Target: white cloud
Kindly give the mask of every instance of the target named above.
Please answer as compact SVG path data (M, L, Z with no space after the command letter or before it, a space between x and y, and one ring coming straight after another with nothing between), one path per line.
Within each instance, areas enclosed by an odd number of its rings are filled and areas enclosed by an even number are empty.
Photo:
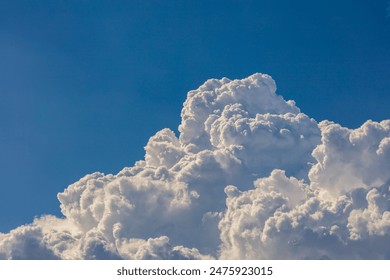
M62 258L66 259L157 259L266 258L390 258L390 211L388 171L390 167L390 121L374 122L368 121L355 131L327 121L318 123L301 112L293 101L286 101L275 93L276 85L269 75L255 74L243 80L215 79L208 81L196 90L190 91L182 111L178 138L170 129L163 129L151 137L145 148L145 158L115 175L96 173L87 175L64 190L58 197L64 218L45 216L0 236L0 259Z
M367 207L363 209L356 209L352 210L349 216L348 221L348 225L350 232L350 238L354 240L360 240L366 238L367 236L378 235L384 236L390 234L390 226L389 187L386 186L385 188L374 188L369 191L366 195Z
M390 204L388 187L373 188L368 191L364 189L356 189L361 195L352 193L334 198L320 196L322 191L294 178L287 178L282 170L274 170L269 177L258 179L255 183L255 189L241 192L232 186L226 187L227 199L227 210L219 225L221 231L222 247L221 258L244 259L322 259L355 259L390 258L389 236L390 222Z
M382 185L390 179L390 175L387 170L390 170L390 120L379 122L368 121L359 128L354 130L348 129L334 123L326 121L320 123L322 134L322 143L314 149L313 154L318 163L310 170L309 177L312 183L336 195L339 195L359 187L363 187L368 188Z

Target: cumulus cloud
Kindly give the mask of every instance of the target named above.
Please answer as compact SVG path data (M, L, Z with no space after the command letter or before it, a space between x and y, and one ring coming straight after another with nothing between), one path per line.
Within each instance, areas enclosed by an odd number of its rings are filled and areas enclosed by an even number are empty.
M323 189L338 195L349 191L359 187L366 187L366 188L383 185L390 179L390 175L387 170L390 170L390 119L379 123L371 121L367 121L360 128L353 130L342 127L340 125L326 121L320 123L322 134L322 143L314 149L313 154L317 161L316 165L310 170L309 176L312 183L317 185Z
M145 158L115 175L106 175L99 172L87 175L68 187L58 195L63 218L48 216L36 218L32 224L21 226L7 233L0 234L0 259L210 259L214 258L253 259L313 259L326 258L381 259L390 257L390 174L390 121L374 122L369 120L357 129L349 129L329 121L317 122L300 111L294 101L287 101L277 94L275 81L266 74L256 74L241 80L211 79L195 90L189 92L182 110L178 137L169 129L163 129L150 138L145 148Z
M258 179L255 183L255 189L242 192L233 186L229 186L224 190L227 194L227 210L219 225L221 231L222 247L221 258L246 259L352 259L364 259L389 258L390 248L388 244L389 238L389 187L356 190L361 194L339 196L333 199L324 199L319 190L294 178L287 178L283 170L274 170L269 177Z

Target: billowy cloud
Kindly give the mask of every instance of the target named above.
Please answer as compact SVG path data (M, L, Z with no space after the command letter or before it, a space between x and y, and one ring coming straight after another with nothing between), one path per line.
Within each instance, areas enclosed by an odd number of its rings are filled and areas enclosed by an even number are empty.
M390 120L379 122L368 121L356 129L349 129L328 121L317 122L300 111L294 101L286 101L276 93L276 84L269 75L255 74L242 80L210 79L197 89L189 92L182 110L178 137L169 129L163 129L151 137L145 148L145 158L131 167L126 167L116 175L90 174L71 185L58 195L63 218L48 216L36 218L32 224L21 226L0 236L0 259L219 259L386 259L390 258L390 127Z

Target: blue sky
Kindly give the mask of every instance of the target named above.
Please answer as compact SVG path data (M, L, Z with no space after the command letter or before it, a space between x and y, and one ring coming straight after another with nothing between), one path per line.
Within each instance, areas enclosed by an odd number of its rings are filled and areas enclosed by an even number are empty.
M257 72L270 74L277 81L278 93L286 98L295 100L303 112L317 120L329 119L355 129L367 119L381 120L390 118L388 106L390 102L390 20L387 1L128 1L0 1L0 173L2 179L0 193L0 232L31 221L34 216L49 213L60 215L56 194L86 174L96 171L115 173L143 158L145 146L150 136L166 126L176 131L180 121L180 112L188 91L196 88L209 78L242 78Z

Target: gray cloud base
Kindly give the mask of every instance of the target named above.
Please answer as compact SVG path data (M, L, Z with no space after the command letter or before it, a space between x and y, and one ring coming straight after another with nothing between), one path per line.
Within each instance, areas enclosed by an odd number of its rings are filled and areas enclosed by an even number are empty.
M294 101L286 101L276 93L276 84L269 75L255 74L242 80L216 79L208 80L196 90L190 91L183 107L178 138L170 129L163 129L151 137L145 148L145 159L137 162L133 167L126 167L116 175L90 174L71 185L58 195L63 218L48 215L35 219L33 223L21 226L7 233L0 234L0 259L279 259L390 259L390 200L389 196L390 144L390 121L375 122L368 121L354 131L327 120L319 123L300 112Z

